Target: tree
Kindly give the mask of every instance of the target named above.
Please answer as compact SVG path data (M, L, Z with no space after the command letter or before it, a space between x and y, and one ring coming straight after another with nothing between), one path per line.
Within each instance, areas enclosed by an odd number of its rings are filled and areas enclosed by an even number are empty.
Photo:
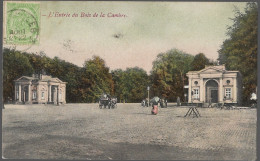
M243 88L244 86L243 95L243 103L248 103L251 93L255 91L257 84L257 19L258 13L257 8L258 8L256 3L247 3L245 10L245 14L237 10L235 12L236 14L234 19L233 17L233 25L228 28L227 35L230 37L224 41L219 51L219 56L218 60L219 60L221 64L225 64L227 70L239 70L243 77Z
M63 65L62 63L62 67L65 72L64 72L62 77L59 78L66 82L67 82L66 87L66 94L67 102L80 102L81 99L78 94L78 88L80 81L79 83L80 74L80 70L81 68L71 63L66 62L65 61ZM56 73L52 74L55 75L55 74Z
M73 64L60 59L57 56L52 59L48 57L42 51L40 54L34 53L29 53L12 50L4 48L4 77L3 75L4 82L4 100L6 101L14 96L14 80L22 76L30 76L34 73L51 75L53 77L57 77L63 81L67 82L66 89L66 102L96 102L99 96L104 92L111 94L114 94L114 83L112 79L112 76L109 72L109 68L105 66L104 60L99 57L95 56L91 60L85 61L84 65L85 66L81 68Z
M156 60L153 62L153 66L151 76L151 82L153 82L151 90L153 96L154 95L161 96L166 98L171 101L176 101L177 97L180 97L183 101L184 99L184 85L187 84L187 78L185 74L191 69L191 62L192 62L194 58L193 56L182 51L175 49L173 49L165 53L162 53L158 55Z
M48 63L52 60L48 57L42 52L38 55L39 54L32 53L28 53L24 52L23 54L28 57L28 58L30 62L30 63L34 69L34 72L37 74L39 74L46 69L48 64Z
M121 102L141 102L141 100L147 97L146 90L148 83L149 79L147 74L143 69L136 67L132 68L128 68L124 71L120 69L112 71L113 80L115 85L114 84L115 91L115 95L119 100Z
M51 77L56 77L67 83L66 86L66 102L76 102L80 100L82 100L81 99L78 94L79 75L80 71L81 68L73 64L60 59L61 58L55 57L52 59L46 56L45 52L40 52L40 54L30 53L22 53L26 56L27 56L30 61L30 62L34 69L34 72L38 74L45 74L53 76Z
M113 95L114 93L114 86L111 73L109 73L109 68L105 66L105 61L99 57L97 56L93 56L92 60L85 61L84 65L80 72L81 72L79 80L79 94L81 97L81 102L97 102L98 99L102 93L105 93Z
M207 59L206 56L202 53L198 53L200 54L195 55L194 59L191 64L191 70L194 71L198 71L205 68L205 66L210 64L208 57Z
M13 101L14 93L14 80L15 80L22 76L27 75L27 76L33 74L34 70L29 60L25 55L18 51L12 50L5 48L3 52L3 92L4 100L5 102L10 100L12 99Z

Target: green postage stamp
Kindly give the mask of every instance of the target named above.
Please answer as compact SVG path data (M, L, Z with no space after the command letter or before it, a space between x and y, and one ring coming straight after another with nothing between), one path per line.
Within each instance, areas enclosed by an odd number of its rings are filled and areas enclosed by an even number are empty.
M23 45L28 45L37 44L39 43L40 21L40 4L38 3L23 3L7 2L6 7L6 31L5 29L6 35L6 44Z

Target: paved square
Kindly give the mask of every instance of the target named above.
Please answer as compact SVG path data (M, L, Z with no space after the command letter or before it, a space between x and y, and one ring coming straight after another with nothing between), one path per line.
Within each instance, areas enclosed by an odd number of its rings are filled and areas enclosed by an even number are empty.
M60 106L42 105L5 105L3 112L3 157L8 158L31 159L101 159L105 160L112 159L148 159L181 160L190 159L195 160L199 159L208 160L256 160L256 129L257 113L256 109L223 110L212 108L198 108L202 117L198 118L188 117L183 117L189 108L171 106L167 108L160 108L158 115L151 115L151 107L141 107L140 104L118 104L117 109L99 109L97 104L68 104Z

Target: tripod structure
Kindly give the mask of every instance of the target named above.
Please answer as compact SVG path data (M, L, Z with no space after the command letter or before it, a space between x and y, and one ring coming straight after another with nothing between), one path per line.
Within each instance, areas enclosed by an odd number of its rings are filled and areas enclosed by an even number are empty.
M196 115L197 119L199 117L201 117L201 116L198 110L195 106L191 105L189 109L185 115L184 117L189 116L192 114L194 118Z

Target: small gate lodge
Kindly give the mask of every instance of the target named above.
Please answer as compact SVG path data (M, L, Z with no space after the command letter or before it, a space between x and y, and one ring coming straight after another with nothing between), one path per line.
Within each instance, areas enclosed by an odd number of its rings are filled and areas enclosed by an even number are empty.
M66 102L66 82L62 82L60 79L56 78L52 78L51 76L39 74L33 74L32 77L24 76L23 76L13 82L15 82L15 103L18 104L55 104L59 105L60 103L65 104Z
M208 104L213 103L228 103L232 104L241 105L242 83L242 77L239 71L228 71L226 70L224 65L220 65L216 66L205 66L205 68L199 71L190 71L186 74L189 80L188 91L188 103Z

